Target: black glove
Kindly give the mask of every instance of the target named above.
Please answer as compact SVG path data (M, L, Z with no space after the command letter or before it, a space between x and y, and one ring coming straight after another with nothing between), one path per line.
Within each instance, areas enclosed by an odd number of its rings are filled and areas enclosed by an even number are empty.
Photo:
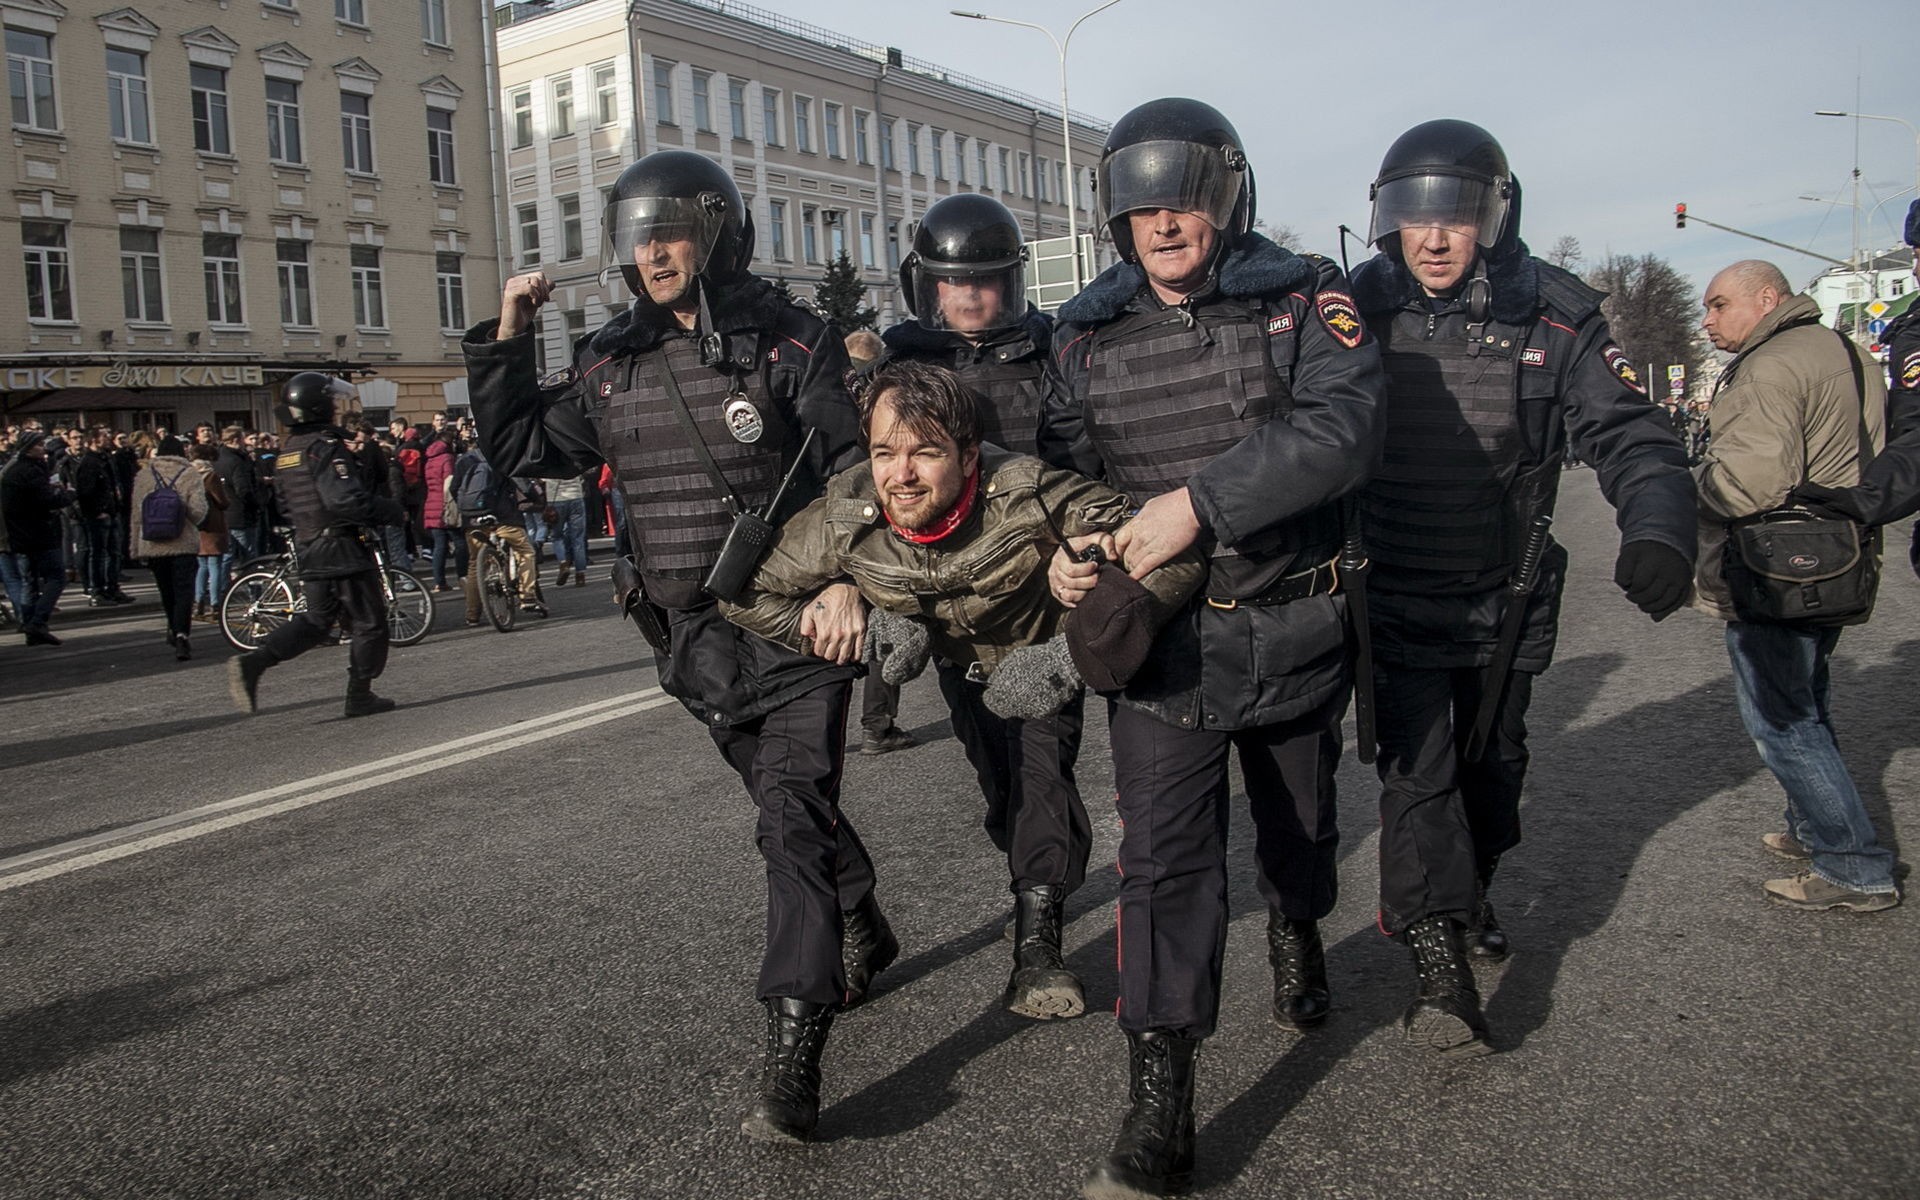
M868 616L865 655L886 683L899 686L923 673L930 657L930 639L927 630L916 621L875 607Z
M1848 519L1866 524L1855 488L1831 488L1804 482L1789 493L1788 501L1807 508L1820 517Z
M1693 569L1682 554L1663 543L1651 541L1635 541L1624 544L1616 563L1615 580L1632 602L1657 622L1672 614L1689 598L1692 588Z
M1033 719L1048 716L1060 710L1084 685L1080 675L1073 665L1064 634L1044 642L1011 650L993 670L982 698L989 710L1006 719Z

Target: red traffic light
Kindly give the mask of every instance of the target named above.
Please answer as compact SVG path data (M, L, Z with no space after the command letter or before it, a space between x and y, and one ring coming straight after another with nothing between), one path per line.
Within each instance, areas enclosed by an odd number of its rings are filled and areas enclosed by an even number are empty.
M1683 229L1686 227L1687 214L1687 207L1685 203L1677 203L1674 210L1676 228Z

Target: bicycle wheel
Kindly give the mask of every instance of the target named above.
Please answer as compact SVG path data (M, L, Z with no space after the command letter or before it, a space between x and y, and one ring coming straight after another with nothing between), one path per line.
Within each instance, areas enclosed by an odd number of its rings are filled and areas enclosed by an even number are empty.
M223 596L220 609L220 623L223 634L232 645L244 651L256 649L272 631L285 624L304 606L304 596L298 596L278 570L263 570L245 573L234 579Z
M517 592L512 580L506 556L497 545L489 545L482 551L479 561L473 568L478 570L481 601L487 616L497 630L507 632L513 630L520 608Z
M387 603L390 640L393 645L410 646L422 640L431 629L435 607L432 593L413 575L389 566L384 573L388 594Z

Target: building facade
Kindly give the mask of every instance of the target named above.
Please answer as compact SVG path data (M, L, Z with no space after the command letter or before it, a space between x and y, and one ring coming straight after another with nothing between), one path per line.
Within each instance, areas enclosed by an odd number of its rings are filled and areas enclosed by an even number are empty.
M557 284L554 303L542 317L542 363L563 366L571 341L623 307L628 297L600 243L601 214L616 176L636 158L659 149L689 149L711 157L730 170L751 210L757 233L753 270L809 298L830 263L845 252L885 325L908 315L896 274L919 214L941 197L967 190L996 196L1020 218L1029 239L1066 237L1070 193L1080 235L1093 231L1092 172L1108 127L1075 113L1069 181L1058 106L906 56L899 50L819 29L764 10L721 0L585 0L570 4L505 6L497 16L510 272L542 268Z
M1862 256L1859 267L1834 266L1810 280L1804 291L1816 302L1826 323L1865 344L1884 361L1887 352L1878 335L1895 318L1904 313L1914 302L1913 250L1903 247Z
M0 0L11 94L12 200L0 217L0 255L22 264L24 292L0 291L0 405L7 420L181 428L203 420L269 429L276 385L297 370L324 369L354 376L367 410L417 417L465 402L459 333L499 296L498 153L488 0L151 0L97 15L68 9L57 0Z

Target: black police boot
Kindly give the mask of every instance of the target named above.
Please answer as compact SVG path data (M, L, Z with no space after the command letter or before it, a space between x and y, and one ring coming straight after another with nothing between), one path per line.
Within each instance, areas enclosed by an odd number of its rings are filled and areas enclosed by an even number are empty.
M1108 1158L1089 1172L1081 1191L1086 1200L1136 1200L1143 1197L1165 1197L1190 1188L1194 1159L1194 1066L1200 1040L1183 1038L1163 1030L1129 1034L1130 1090L1131 1107Z
M741 1121L741 1132L757 1140L778 1144L795 1144L810 1141L817 1124L821 1078L820 1059L835 1012L831 1006L786 998L767 999L767 1042L758 1099Z
M1274 980L1272 1009L1275 1022L1301 1029L1316 1027L1325 1020L1330 1008L1330 992L1327 979L1323 944L1315 920L1288 920L1277 909L1270 910L1268 936Z
M1511 949L1508 937L1500 925L1488 897L1490 887L1498 861L1495 857L1485 867L1477 880L1475 907L1469 931L1469 952L1476 957L1493 962L1504 961Z
M242 711L251 713L257 710L257 692L259 680L272 662L259 649L240 655L230 660L228 665L230 696L235 706Z
M371 689L371 681L351 676L344 711L345 717L352 718L373 715L389 711L396 707L395 701L375 695Z
M1085 1002L1080 980L1064 967L1061 945L1065 889L1052 885L1016 890L1014 967L1003 997L1003 1005L1011 1012L1034 1019L1071 1018L1084 1014Z
M1493 1052L1474 979L1464 950L1462 925L1450 917L1435 914L1415 923L1404 934L1414 960L1420 986L1416 997L1402 1019L1409 1043L1454 1057L1473 1057Z
M854 1007L864 1000L874 977L898 958L899 944L871 891L854 909L843 910L842 961L846 992L843 1007Z

